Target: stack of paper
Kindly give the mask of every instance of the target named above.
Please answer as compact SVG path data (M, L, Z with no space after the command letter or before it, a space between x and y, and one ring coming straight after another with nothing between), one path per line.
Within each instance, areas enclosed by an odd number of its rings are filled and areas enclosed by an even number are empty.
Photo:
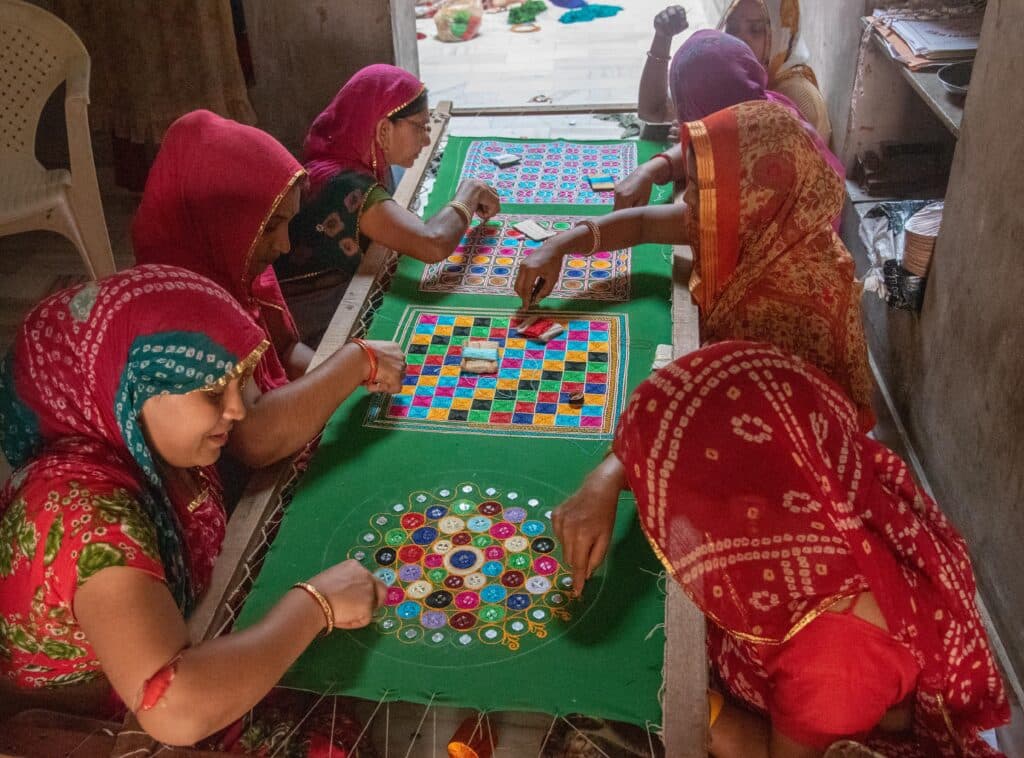
M905 41L914 55L932 60L954 60L974 57L977 50L983 17L979 14L965 17L920 19L898 18L891 22L891 29Z

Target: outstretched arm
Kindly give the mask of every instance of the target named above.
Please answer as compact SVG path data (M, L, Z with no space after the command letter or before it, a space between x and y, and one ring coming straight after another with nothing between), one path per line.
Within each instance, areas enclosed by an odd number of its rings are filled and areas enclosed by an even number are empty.
M588 474L580 488L553 512L552 521L555 533L562 545L565 562L571 569L574 593L578 596L582 594L586 582L603 561L607 553L613 533L619 495L627 485L625 470L616 456L612 454Z
M664 184L686 178L686 170L681 144L677 144L642 164L631 174L615 186L614 210L619 210L646 205L649 201L652 189L655 184Z
M617 211L601 217L589 219L597 226L599 250L616 250L644 243L657 243L681 245L690 244L687 229L688 207L683 203L656 206L645 206ZM520 263L515 286L516 294L522 298L524 306L528 308L551 292L559 278L563 256L573 253L589 253L594 247L595 240L593 229L581 224L548 240Z
M444 206L428 220L423 221L415 214L394 202L381 202L364 211L360 219L361 232L385 247L427 263L439 262L452 254L464 235L471 219L464 214L477 215L487 221L500 210L499 198L492 188L480 180L470 179L460 184L452 203Z
M679 5L668 7L657 15L654 20L655 34L648 52L646 62L641 76L638 100L638 115L640 119L649 123L669 123L675 121L676 116L668 95L668 69L670 61L671 44L673 37L688 28L685 10Z
M317 601L303 589L290 589L260 621L245 630L190 647L187 626L165 583L136 568L117 566L99 570L78 589L74 602L74 613L112 686L152 737L173 745L189 745L232 723L265 696L314 637L325 628L326 616ZM345 561L318 574L310 582L329 603L337 628L358 628L369 624L374 609L384 601L385 587L355 561Z
M338 350L316 368L283 386L261 394L252 381L245 387L246 417L236 424L229 439L229 449L238 460L253 468L261 468L283 459L303 448L320 430L340 404L361 384L369 378L371 368L366 352L354 343L348 343ZM393 393L400 391L405 371L405 357L400 347L394 342L370 341L377 363L377 380L381 383L368 387L372 391Z

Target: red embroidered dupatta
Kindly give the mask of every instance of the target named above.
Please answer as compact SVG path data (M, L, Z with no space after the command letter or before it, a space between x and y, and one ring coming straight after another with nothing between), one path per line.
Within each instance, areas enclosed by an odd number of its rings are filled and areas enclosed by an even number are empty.
M310 194L314 196L329 179L343 171L355 171L373 177L385 187L390 187L389 166L376 139L376 125L382 119L393 115L416 100L424 90L424 84L409 72L389 64L373 64L355 73L313 122L306 136L303 149L303 160L310 177Z
M183 267L209 278L230 292L262 327L275 349L266 352L253 377L264 392L289 382L278 351L299 340L298 333L271 267L254 277L251 268L253 250L278 202L304 173L299 163L279 142L261 130L220 117L208 111L195 111L179 118L167 132L147 180L145 191L132 227L133 245L137 263L161 263Z

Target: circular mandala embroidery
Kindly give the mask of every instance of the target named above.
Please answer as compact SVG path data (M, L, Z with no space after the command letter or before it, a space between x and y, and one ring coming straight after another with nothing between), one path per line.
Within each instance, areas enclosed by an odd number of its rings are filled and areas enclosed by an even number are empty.
M408 643L465 647L479 644L504 645L515 652L524 636L547 637L547 622L554 618L567 622L571 617L567 607L572 583L553 534L550 508L537 498L522 496L520 492L463 484L454 488L412 493L407 503L397 503L370 519L369 529L360 535L347 557L356 559L388 586L386 603L377 620L378 630Z

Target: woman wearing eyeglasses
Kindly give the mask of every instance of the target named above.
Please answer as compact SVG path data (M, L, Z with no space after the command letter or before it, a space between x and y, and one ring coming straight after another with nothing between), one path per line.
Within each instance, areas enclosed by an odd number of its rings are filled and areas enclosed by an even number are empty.
M371 241L426 262L440 262L455 250L475 214L486 220L499 211L498 195L485 183L471 179L461 184L452 201L426 221L392 200L392 166L411 167L424 147L429 145L431 129L426 87L414 75L392 65L375 64L358 71L313 122L304 142L304 161L310 180L302 199L302 208L290 225L292 255L277 260L275 270L304 337L317 332L326 324Z

